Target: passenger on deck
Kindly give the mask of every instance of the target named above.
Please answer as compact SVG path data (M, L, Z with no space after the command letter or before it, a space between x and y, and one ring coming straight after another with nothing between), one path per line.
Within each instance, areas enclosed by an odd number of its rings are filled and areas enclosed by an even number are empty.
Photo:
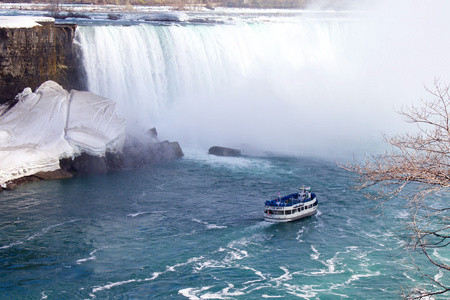
M303 191L299 192L299 195L300 199L304 200L306 197L306 193L302 190Z

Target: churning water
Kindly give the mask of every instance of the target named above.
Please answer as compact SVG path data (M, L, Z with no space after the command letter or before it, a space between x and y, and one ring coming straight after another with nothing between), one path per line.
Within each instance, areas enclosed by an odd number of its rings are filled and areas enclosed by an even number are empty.
M29 184L12 191L3 192L0 201L0 262L1 296L11 299L35 298L62 299L128 299L139 298L174 299L230 299L299 298L304 299L346 297L353 299L369 298L395 299L402 288L420 283L421 279L402 262L405 257L398 231L406 211L399 206L392 211L388 208L385 216L376 217L368 211L373 207L360 194L348 189L349 179L335 164L318 160L284 157L263 157L219 158L197 153L188 153L184 159L171 163L147 166L140 169L104 175ZM293 193L302 183L311 185L319 200L319 210L315 216L287 224L271 224L263 220L263 202L281 193Z

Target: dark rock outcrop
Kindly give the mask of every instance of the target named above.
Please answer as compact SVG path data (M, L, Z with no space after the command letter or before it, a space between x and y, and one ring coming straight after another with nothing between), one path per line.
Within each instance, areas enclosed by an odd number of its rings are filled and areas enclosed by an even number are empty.
M72 174L86 175L89 174L103 174L109 171L118 170L122 169L124 166L124 160L123 153L119 152L106 152L104 156L99 156L91 155L87 153L83 153L75 158L65 158L60 160L60 168L63 170Z
M241 156L241 151L237 149L228 148L219 146L214 146L209 149L208 153L213 155L220 156L226 156L237 157Z
M14 104L15 96L27 87L36 88L44 82L48 80L54 80L69 89L85 90L85 84L82 79L78 51L73 41L75 34L76 25L72 24L57 24L53 21L43 22L41 21L39 26L28 28L7 28L0 27L0 104Z
M116 170L127 168L136 168L147 164L171 161L181 158L184 154L178 142L158 141L156 129L152 128L145 134L138 137L134 136L127 136L122 152L106 152L105 156L95 156L85 153L83 153L73 159L69 158L60 159L60 168L65 171L75 174L83 175L90 174L101 174Z
M178 142L171 142L167 141L159 142L157 138L157 133L155 128L151 128L145 135L137 137L135 136L127 136L123 151L124 167L129 168L133 168L152 163L157 163L167 161L173 161L184 156L184 154Z
M105 157L91 155L86 153L82 153L81 155L74 158L73 161L71 170L74 170L75 173L82 174L103 174L107 172L107 167Z

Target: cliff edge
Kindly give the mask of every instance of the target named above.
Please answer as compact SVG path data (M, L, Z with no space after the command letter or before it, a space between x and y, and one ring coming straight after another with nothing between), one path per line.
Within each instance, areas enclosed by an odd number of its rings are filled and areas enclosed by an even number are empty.
M14 103L14 97L27 87L35 89L43 82L50 80L58 82L68 89L84 90L84 83L81 82L79 74L78 52L73 42L76 28L76 24L55 24L54 18L42 17L28 17L16 16L12 17L2 16L0 20L0 104Z

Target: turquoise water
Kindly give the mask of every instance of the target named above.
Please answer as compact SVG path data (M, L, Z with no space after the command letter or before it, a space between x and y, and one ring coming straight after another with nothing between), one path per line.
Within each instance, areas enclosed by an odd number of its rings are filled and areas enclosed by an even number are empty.
M41 182L24 185L13 191L4 191L0 197L0 294L6 299L129 299L144 298L167 299L250 299L273 298L300 299L397 299L402 288L423 282L402 261L405 257L398 229L406 213L400 205L386 211L382 217L369 212L374 205L366 201L360 193L349 189L350 179L335 163L316 159L285 157L256 157L222 158L189 152L184 159L174 162L146 166L139 169L96 176L79 177L74 179ZM302 184L310 185L319 199L319 209L316 215L299 221L285 224L274 224L263 221L264 201L281 194L293 193Z

